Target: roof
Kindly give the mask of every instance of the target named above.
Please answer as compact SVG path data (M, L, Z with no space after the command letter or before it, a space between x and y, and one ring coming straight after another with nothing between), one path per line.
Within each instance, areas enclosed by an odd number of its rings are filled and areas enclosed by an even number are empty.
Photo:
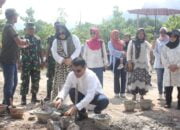
M129 13L134 14L151 15L171 15L180 14L180 10L176 9L161 8L141 8L143 9L138 9L128 10Z

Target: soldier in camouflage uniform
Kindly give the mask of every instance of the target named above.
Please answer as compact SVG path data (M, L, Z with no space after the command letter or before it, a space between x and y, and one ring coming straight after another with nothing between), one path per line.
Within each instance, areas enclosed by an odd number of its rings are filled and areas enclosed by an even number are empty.
M32 98L31 102L34 103L38 102L36 95L37 95L39 87L40 75L40 67L43 62L42 54L41 43L40 38L35 35L35 27L33 23L27 23L25 30L26 33L25 38L26 39L28 40L30 45L28 48L24 49L21 50L21 56L22 68L21 79L22 81L21 86L21 90L20 92L22 96L22 100L21 104L24 105L26 105L26 95L28 94L29 88L29 82L31 77L31 88Z
M47 82L47 95L45 99L43 100L48 101L51 99L51 94L54 77L55 71L55 61L52 55L51 50L52 44L55 38L55 35L53 35L49 37L47 41L48 41L48 45L49 45L48 49L47 58L47 75L46 75L48 79ZM60 22L55 22L54 26L55 30L55 32L58 32L59 30L59 26Z

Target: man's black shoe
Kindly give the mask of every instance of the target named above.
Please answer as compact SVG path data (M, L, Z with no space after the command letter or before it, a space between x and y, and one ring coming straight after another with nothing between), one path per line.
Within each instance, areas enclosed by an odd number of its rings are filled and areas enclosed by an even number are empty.
M180 102L178 101L177 105L177 109L180 110Z
M76 119L76 121L80 121L84 120L88 118L88 114L86 113L82 113L78 114L78 117Z
M38 100L36 94L32 94L32 97L31 102L33 103L37 103L38 102L39 104L40 100Z
M21 105L26 105L26 96L22 96L21 103Z

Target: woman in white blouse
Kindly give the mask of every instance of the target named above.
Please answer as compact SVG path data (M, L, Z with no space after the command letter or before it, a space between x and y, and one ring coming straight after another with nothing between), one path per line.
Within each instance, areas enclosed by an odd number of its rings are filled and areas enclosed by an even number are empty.
M52 94L52 100L57 96L58 92L59 91L61 90L63 86L65 81L68 74L71 70L71 64L72 60L79 56L80 55L81 47L79 38L76 36L71 34L67 28L64 25L60 24L59 27L59 32L56 33L56 38L53 42L53 44L51 50L53 57L54 58L56 62L55 71L55 75L53 87Z
M161 100L163 96L162 97L163 93L163 80L164 68L162 64L161 55L162 48L169 42L169 36L167 34L167 28L165 27L161 27L160 31L158 32L160 32L160 36L159 37L155 42L152 47L154 56L155 56L154 69L156 70L157 76L157 82L159 94L159 96L158 100Z
M134 71L128 73L128 84L127 82L129 92L131 92L133 96L133 100L136 100L136 95L139 93L141 97L141 99L144 99L144 96L148 91L151 85L150 64L150 57L151 45L146 40L146 34L143 28L141 28L137 31L135 40L133 40L129 43L127 53L127 57L128 67L129 69Z
M177 30L173 30L170 34L169 32L170 37L170 41L163 47L161 55L163 65L164 65L165 70L164 74L164 78L163 82L165 87L166 97L166 103L165 108L170 108L171 106L172 99L172 95L173 87L177 86L178 94L177 99L178 97L177 109L180 109L180 75L180 42L179 37L180 39L180 32Z
M102 39L100 39L99 33L99 29L97 28L91 28L90 31L91 38L88 40L87 41L84 47L84 52L83 57L85 60L87 64L87 67L91 69L91 70L95 72L102 85L103 85L103 73L104 67L108 65L108 62L106 49L105 44Z

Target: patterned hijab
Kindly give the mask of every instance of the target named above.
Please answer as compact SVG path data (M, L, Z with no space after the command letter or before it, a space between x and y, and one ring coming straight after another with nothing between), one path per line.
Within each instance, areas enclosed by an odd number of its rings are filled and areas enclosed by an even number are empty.
M123 51L124 47L124 42L121 40L120 39L118 36L118 40L116 37L117 34L119 37L120 34L121 33L117 30L113 30L111 33L110 37L111 39L111 43L113 44L114 48L120 51Z
M99 29L95 27L91 28L90 31L91 35L96 35L94 37L88 40L87 39L87 44L90 49L95 50L99 50L101 48L102 44L102 40L100 38L99 33Z

